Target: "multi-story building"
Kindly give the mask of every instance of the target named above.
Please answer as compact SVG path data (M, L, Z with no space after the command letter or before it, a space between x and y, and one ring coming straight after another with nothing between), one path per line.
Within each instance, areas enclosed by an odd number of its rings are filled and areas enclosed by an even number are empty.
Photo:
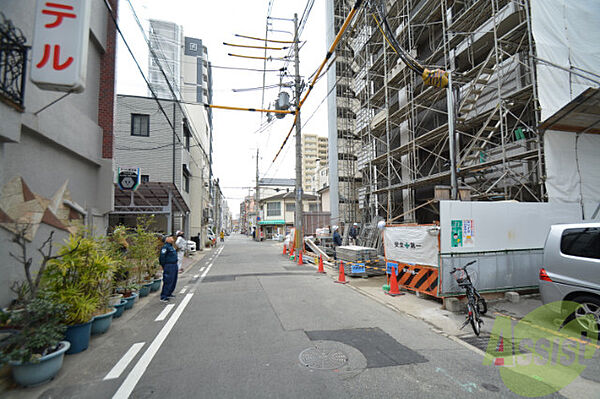
M149 52L149 82L156 95L161 98L173 98L169 83L175 92L176 98L185 102L200 103L212 103L212 74L211 65L208 58L208 49L203 44L201 39L197 38L184 36L183 28L173 22L151 19L150 23L149 36L150 45L153 51Z
M149 81L153 91L157 97L166 99L173 98L169 85L172 87L177 99L181 99L181 82L182 56L183 30L181 26L172 22L150 19L149 38L150 46L153 51L149 51Z
M192 131L207 132L207 139L204 148L207 154L205 161L202 153L199 158L205 163L199 168L204 168L208 172L207 188L212 206L208 207L196 223L193 215L191 221L192 225L210 225L214 231L218 218L217 211L220 205L216 198L218 193L214 185L215 180L212 173L212 151L213 135L212 110L195 105L212 103L212 72L207 49L199 38L185 36L183 28L175 23L152 19L150 23L149 39L151 48L149 66L149 74L151 86L157 95L166 98L176 98L184 104L186 121ZM203 128L207 124L207 131Z
M339 161L330 158L331 210L336 215L336 183L342 196L340 164L344 158L340 125L348 127L350 137L361 139L356 166L363 182L352 191L360 200L359 206L369 221L376 215L394 221L427 223L439 219L438 209L431 203L449 197L450 188L463 199L537 201L553 200L545 189L550 181L569 180L552 178L564 166L548 150L553 143L551 134L544 134L544 146L538 127L544 114L549 116L589 86L598 86L585 73L597 73L597 62L592 60L581 42L573 39L573 32L597 29L594 24L581 25L572 21L589 20L567 1L560 1L562 7L567 7L569 18L563 18L544 2L505 0L474 0L457 2L445 0L385 1L385 16L363 6L355 16L352 29L339 44L335 66L329 72L331 85L335 79L337 96L330 98L330 155L339 153ZM437 67L452 74L452 90L425 85L422 76L405 63L399 55L400 50L432 69ZM330 36L338 30L353 1L335 0L330 3ZM564 48L579 55L560 58L551 47L555 40ZM391 27L383 35L384 16ZM577 146L572 140L570 149L577 155ZM575 176L574 162L567 167ZM351 115L355 120L346 123L346 115ZM552 193L566 193L561 188ZM333 140L337 131L337 145ZM553 173L546 168L554 166Z
M212 203L209 193L209 175L207 165L210 159L207 148L209 139L209 128L206 123L192 126L187 115L191 112L206 112L202 105L184 104L171 100L160 100L161 107L168 111L169 121L162 113L156 100L152 98L126 95L117 95L117 114L115 134L115 163L120 168L141 168L142 184L133 195L134 203L132 207L129 193L124 193L117 189L115 200L115 209L111 217L111 223L133 223L135 218L141 213L153 212L157 217L157 228L166 232L172 232L179 229L185 232L187 237L198 237L200 244L206 241L206 228L210 223L210 211Z
M267 239L271 239L277 234L284 235L294 226L296 205L295 200L295 191L290 191L263 198L259 201L260 213L263 215L258 224L260 226L261 236ZM302 194L302 207L304 212L318 212L318 205L317 196L309 194Z
M327 162L327 138L312 134L303 134L301 142L302 148L302 159L303 181L302 187L304 192L314 194L318 188L313 184L314 179L317 173L317 166L318 162L324 163Z
M360 147L360 137L354 134L354 122L359 104L352 91L352 82L353 72L351 68L353 60L353 52L347 40L341 40L335 52L336 56L327 73L327 80L328 92L335 90L335 95L327 96L328 120L328 157L331 192L331 224L351 223L356 221L359 217L358 198L358 190L362 178L357 168L357 157ZM351 0L332 0L326 2L326 14L327 20L326 33L327 47L331 44L355 2Z
M18 249L11 244L13 234L26 227L26 237L32 262L31 274L36 274L40 256L36 251L54 230L54 249L78 224L83 223L94 233L107 234L108 214L113 208L113 119L115 88L116 29L108 8L117 9L117 1L90 2L89 27L84 33L83 48L87 48L87 70L82 91L65 93L40 88L30 80L33 70L45 68L56 69L57 63L67 75L81 60L72 61L81 54L54 53L54 62L32 57L36 52L34 34L36 2L32 0L2 2L0 16L0 164L0 240L3 249L2 272L0 280L0 306L8 305L13 295L9 287L13 282L25 280L23 266L8 255L8 251L18 254ZM52 25L57 18L53 15L55 4L46 2L44 7L49 7L48 14L39 13L37 26ZM64 29L63 23L47 29ZM72 62L64 61L71 56ZM84 12L77 17L84 18Z
M208 49L202 44L202 39L184 36L182 64L181 68L182 92L182 99L187 102L208 103L212 103L212 72L211 65L208 58Z

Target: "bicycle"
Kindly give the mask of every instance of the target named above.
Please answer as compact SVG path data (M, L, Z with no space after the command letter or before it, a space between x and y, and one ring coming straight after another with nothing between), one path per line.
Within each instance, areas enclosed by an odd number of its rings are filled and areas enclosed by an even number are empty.
M453 270L449 273L453 275L459 271L463 273L458 277L455 276L458 285L466 290L467 302L467 316L465 321L460 328L462 330L466 325L470 323L476 335L480 335L481 326L484 321L479 317L487 312L487 303L481 296L473 284L470 276L466 268L477 261L473 260L461 268L453 268Z

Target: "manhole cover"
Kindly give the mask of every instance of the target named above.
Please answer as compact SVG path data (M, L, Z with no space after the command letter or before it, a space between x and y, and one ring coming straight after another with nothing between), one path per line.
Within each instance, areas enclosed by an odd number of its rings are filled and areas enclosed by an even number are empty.
M326 349L315 347L311 347L301 352L299 358L300 362L305 366L313 369L328 370L338 369L339 368L348 362L348 356L343 352L336 349Z

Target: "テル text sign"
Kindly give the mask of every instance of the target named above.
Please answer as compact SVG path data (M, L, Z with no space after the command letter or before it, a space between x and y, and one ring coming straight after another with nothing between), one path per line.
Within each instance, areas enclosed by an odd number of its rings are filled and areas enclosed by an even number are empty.
M82 92L85 87L89 34L90 0L37 0L32 51L31 80L40 88L45 90Z

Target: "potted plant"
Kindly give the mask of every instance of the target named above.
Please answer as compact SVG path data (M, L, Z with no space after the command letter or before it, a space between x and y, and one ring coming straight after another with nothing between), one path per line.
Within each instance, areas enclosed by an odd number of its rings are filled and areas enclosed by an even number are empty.
M112 294L110 298L110 304L114 306L118 305L125 296L131 295L125 292L124 287L130 279L131 273L131 265L127 258L127 254L129 246L127 230L125 226L119 225L113 230L112 234L104 238L102 242L102 247L106 254L112 258L114 268L112 278Z
M103 307L103 296L106 292L102 289L112 277L113 267L112 259L100 248L98 241L79 233L68 238L58 253L60 257L49 261L42 277L42 285L52 299L59 303L64 304L66 308L63 319L67 326L66 337L71 343L71 347L67 353L78 353L88 348L91 331L91 326L94 314Z
M11 367L14 380L20 385L27 386L36 385L51 379L59 372L62 366L64 354L69 348L69 342L62 340L66 326L61 320L61 316L65 309L63 305L57 304L47 297L42 296L29 301L21 311L8 311L8 318L4 319L4 325L17 329L15 333L6 338L0 350L0 364L8 363Z
M128 258L132 261L135 278L135 282L140 285L139 296L143 297L148 295L154 279L157 270L155 265L158 257L158 252L156 249L156 236L150 229L153 222L153 217L138 218L138 222L135 231L130 237L131 243L128 250Z
M21 251L16 253L10 252L10 256L23 265L25 280L12 283L11 290L16 294L16 298L9 309L2 312L0 319L0 328L13 333L3 343L0 353L0 363L7 363L11 365L14 379L18 383L26 386L39 384L54 377L61 367L64 354L70 347L70 343L62 340L66 327L62 317L66 309L63 305L56 302L42 289L42 277L48 264L71 253L67 251L52 256L54 231L50 232L47 238L37 250L42 255L36 275L32 269L33 259L28 254L28 233L31 225L16 223L14 227L12 241ZM75 245L71 250L76 251L79 247Z

